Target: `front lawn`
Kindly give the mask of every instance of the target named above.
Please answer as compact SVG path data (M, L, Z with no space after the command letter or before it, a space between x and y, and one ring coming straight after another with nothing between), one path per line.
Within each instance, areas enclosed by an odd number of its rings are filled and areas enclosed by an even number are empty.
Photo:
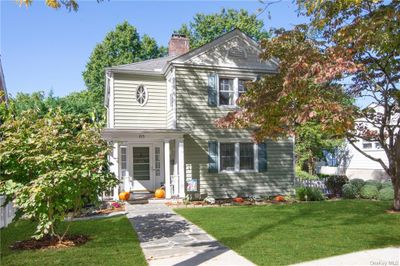
M400 246L400 214L386 214L385 210L390 207L391 202L364 201L358 200L343 200L339 201L313 202L284 205L237 207L178 209L175 211L182 215L208 232L224 244L255 263L259 265L284 265L312 260L361 250L392 246Z
M24 221L16 222L1 230L1 265L147 265L139 244L139 240L130 223L125 216L119 216L117 217L84 221L77 221L72 224L70 228L70 234L86 234L92 239L82 246L59 249L55 249L20 251L9 250L9 246L16 241L27 239L34 231L35 227L32 222Z

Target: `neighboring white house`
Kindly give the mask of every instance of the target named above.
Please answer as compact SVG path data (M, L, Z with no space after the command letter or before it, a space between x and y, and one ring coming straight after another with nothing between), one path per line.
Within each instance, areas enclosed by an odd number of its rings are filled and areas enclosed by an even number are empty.
M277 141L267 140L259 144L253 143L250 130L238 129L220 129L215 126L215 121L229 112L236 109L236 99L246 91L245 83L266 74L274 74L278 71L276 62L264 62L259 59L260 48L256 42L239 30L234 30L196 49L189 50L189 41L185 36L174 34L169 43L169 55L165 57L141 62L106 68L106 82L105 105L107 109L107 125L102 134L114 147L113 153L110 159L112 170L122 183L114 189L114 197L121 191L153 191L165 183L166 197L183 197L191 192L196 197L212 196L217 198L252 195L270 195L285 194L292 191L294 178L293 159L293 139L284 139Z
M340 159L335 158L332 163L330 156L326 156L327 161L327 165L323 165L319 167L319 172L325 174L344 174L351 179L358 178L366 180L374 179L375 180L384 180L389 179L389 177L383 168L380 163L370 159L361 153L355 148L350 143L346 142L346 146L339 156ZM385 152L378 141L368 141L358 138L358 141L354 144L362 151L374 158L381 159L388 166L388 159ZM359 124L367 127L372 130L376 129L371 124L361 121L356 122ZM382 112L382 107L373 107L376 112Z

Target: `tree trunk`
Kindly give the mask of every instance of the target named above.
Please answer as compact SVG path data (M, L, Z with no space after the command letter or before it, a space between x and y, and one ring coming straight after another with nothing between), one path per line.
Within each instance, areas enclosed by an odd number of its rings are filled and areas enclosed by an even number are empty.
M396 211L400 211L400 172L397 172L393 178L392 176L392 180L394 191L394 196L393 209Z

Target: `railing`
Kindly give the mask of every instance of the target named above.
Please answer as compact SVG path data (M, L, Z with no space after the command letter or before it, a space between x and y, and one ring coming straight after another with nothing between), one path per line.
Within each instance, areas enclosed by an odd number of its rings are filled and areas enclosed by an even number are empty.
M170 178L170 185L171 197L177 197L179 194L179 176L177 175L171 175Z
M328 194L330 193L328 189L327 188L326 183L327 179L326 178L315 180L307 180L295 178L295 182L294 183L295 187L315 187L320 189L324 194Z
M0 228L6 227L7 225L11 223L15 216L15 209L12 202L9 202L7 205L3 206L6 200L6 197L4 196L0 196Z

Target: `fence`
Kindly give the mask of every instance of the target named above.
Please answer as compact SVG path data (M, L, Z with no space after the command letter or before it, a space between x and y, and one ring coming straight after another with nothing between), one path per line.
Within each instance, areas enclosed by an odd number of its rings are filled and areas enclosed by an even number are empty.
M9 223L10 224L15 216L15 209L12 203L10 201L7 205L3 206L6 200L6 197L4 196L0 196L0 228L6 227Z
M316 180L306 180L295 178L295 187L314 187L318 188L325 194L330 194L329 190L327 188L326 184L327 178L320 179Z

